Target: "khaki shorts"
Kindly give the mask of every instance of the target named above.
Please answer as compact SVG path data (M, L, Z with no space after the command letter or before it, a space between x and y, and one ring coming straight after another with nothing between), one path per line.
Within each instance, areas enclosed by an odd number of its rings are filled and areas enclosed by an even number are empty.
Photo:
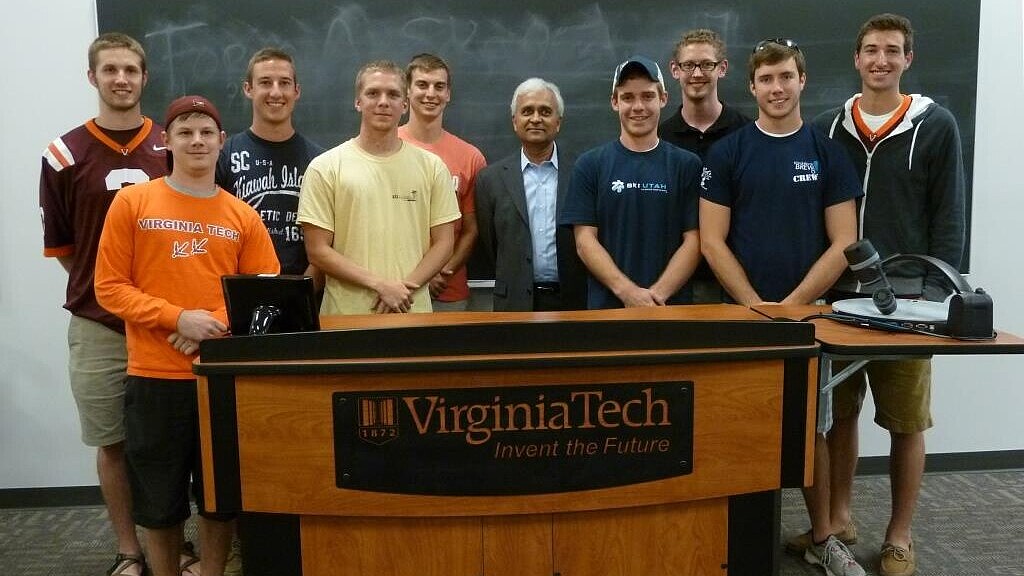
M904 434L921 432L931 427L933 423L930 411L931 359L913 359L894 361L872 361L834 389L834 417L838 420L858 415L862 405L867 385L870 385L876 409L874 420L878 425L891 432Z
M101 447L116 444L124 440L124 399L127 357L125 336L97 322L72 315L68 328L69 372L71 388L79 413L82 442L89 446Z

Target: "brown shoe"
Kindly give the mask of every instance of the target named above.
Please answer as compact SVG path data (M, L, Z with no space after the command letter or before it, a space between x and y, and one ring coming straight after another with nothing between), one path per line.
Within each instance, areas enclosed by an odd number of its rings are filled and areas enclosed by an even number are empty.
M224 576L243 576L243 568L240 542L236 536L232 541L229 553L225 563Z
M785 544L785 550L792 554L803 555L807 549L811 546L812 542L811 529L806 532L795 536L787 540ZM843 529L834 536L844 544L849 545L856 544L858 538L856 525L851 520Z
M912 576L916 571L916 560L912 541L906 548L888 543L883 544L881 551L880 566L880 576Z

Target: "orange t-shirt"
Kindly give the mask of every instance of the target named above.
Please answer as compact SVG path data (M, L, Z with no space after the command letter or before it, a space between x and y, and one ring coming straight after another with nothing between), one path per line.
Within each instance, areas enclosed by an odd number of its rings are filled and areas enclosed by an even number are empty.
M485 158L476 147L446 131L437 142L429 144L418 141L409 135L405 125L398 128L398 136L403 140L439 156L445 164L452 176L453 188L456 193L460 212L464 215L475 212L475 182L478 172L486 166ZM436 298L441 301L450 302L465 300L469 297L466 268L463 266L448 279L448 288ZM462 228L462 219L455 221L455 239L457 244Z
M125 321L128 352L128 375L170 379L193 379L192 362L196 355L184 355L173 348L165 339L177 329L177 320L183 310L207 309L223 323L228 324L221 286L221 275L252 273L277 273L280 266L270 238L258 214L244 202L221 189L211 198L198 198L176 191L161 179L126 187L117 193L108 212L100 238L95 273L95 288L98 304Z

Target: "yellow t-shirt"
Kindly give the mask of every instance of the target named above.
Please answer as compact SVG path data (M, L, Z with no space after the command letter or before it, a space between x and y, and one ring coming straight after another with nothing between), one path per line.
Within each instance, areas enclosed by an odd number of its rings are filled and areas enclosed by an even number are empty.
M404 143L397 153L387 157L379 157L366 153L352 139L320 155L309 164L302 183L297 221L334 232L333 248L353 262L387 279L402 280L412 271L430 247L430 227L458 220L460 216L456 198L451 189L451 175L438 156ZM377 296L372 290L328 276L320 314L370 314ZM431 312L430 295L425 285L414 293L412 312Z

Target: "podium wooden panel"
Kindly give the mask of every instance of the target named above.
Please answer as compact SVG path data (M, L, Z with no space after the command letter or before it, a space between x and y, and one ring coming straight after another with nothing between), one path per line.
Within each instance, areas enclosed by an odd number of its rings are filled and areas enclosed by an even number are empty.
M303 576L330 576L342 574L418 575L482 574L483 543L480 518L463 517L459 518L374 518L370 517L356 518L311 515L301 518Z
M779 488L806 485L811 477L817 367L813 330L807 323L770 322L746 308L724 305L565 313L464 313L326 318L324 332L204 341L198 372L206 500L220 511L241 511L246 575L287 574L525 576L657 576L705 574L765 574L777 570ZM524 387L575 387L644 385L692 381L692 471L650 481L573 490L557 489L525 494L424 494L342 488L337 473L333 395L371 391L493 389L495 396Z

